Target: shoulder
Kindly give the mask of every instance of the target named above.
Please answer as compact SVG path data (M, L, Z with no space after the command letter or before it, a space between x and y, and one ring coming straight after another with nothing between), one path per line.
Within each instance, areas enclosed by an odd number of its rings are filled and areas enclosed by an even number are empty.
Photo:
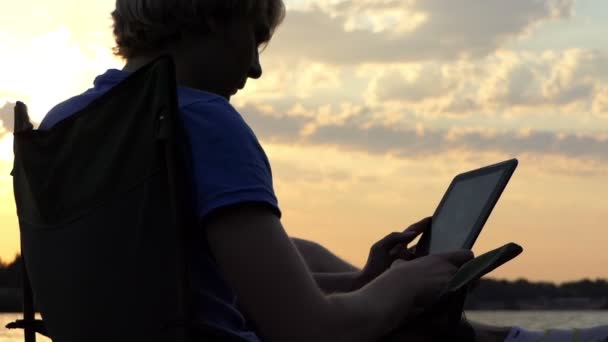
M128 77L129 73L114 69L108 69L105 73L96 77L93 83L93 87L78 95L72 97L58 104L49 111L45 116L40 126L41 130L51 129L54 125L85 108L97 98L102 96L119 83Z
M195 100L189 100L185 95L180 106L183 117L189 122L195 124L202 124L219 128L230 128L248 131L253 134L253 133L239 112L225 99L219 96L202 96Z
M195 144L201 146L206 146L209 148L219 147L223 150L231 150L231 156L244 155L257 155L266 160L265 153L262 148L256 135L238 111L226 100L218 96L215 98L205 98L187 105L180 108L184 127L186 133Z
M92 89L91 89L79 95L70 98L54 106L44 117L40 125L40 130L46 130L50 129L59 122L67 118L71 115L83 109L93 101L99 94L95 94Z
M203 218L221 208L233 208L245 204L258 203L271 210L276 216L281 217L277 199L274 192L271 167L265 152L253 132L238 111L226 99L219 98L203 98L180 107L182 122L188 145L191 167L194 179L199 218Z

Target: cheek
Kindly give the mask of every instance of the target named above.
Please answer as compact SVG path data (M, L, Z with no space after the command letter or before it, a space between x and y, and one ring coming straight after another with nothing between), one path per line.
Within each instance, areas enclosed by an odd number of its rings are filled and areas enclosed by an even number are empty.
M235 57L235 66L237 66L237 69L241 76L242 77L247 75L255 62L254 57L253 50L245 48L241 49Z
M255 50L257 47L255 38L253 33L248 33L242 35L235 40L235 50L237 53L236 59L238 59L239 64L249 67L252 63Z
M254 35L247 26L235 28L230 38L229 46L227 46L229 52L227 58L232 65L233 70L229 71L231 75L235 75L239 81L247 77L248 74L254 61L254 57L257 47Z

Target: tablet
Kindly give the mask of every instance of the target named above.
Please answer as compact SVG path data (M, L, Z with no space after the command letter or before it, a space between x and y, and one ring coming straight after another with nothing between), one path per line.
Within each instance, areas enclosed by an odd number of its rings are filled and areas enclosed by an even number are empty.
M518 164L517 158L506 161L461 174L454 178L433 215L431 228L423 234L416 248L416 255L424 255L451 251L459 249L471 249L481 230L515 170Z

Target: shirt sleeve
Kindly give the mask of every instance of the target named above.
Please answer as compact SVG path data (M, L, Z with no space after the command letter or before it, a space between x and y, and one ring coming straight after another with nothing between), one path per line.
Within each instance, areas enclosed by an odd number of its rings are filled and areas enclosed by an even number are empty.
M238 204L254 202L268 204L280 218L281 214L273 188L272 173L268 159L255 134L232 105L223 99L197 102L181 109L182 120L188 140L190 156L190 168L192 173L196 208L199 220L203 219L212 212L217 209Z

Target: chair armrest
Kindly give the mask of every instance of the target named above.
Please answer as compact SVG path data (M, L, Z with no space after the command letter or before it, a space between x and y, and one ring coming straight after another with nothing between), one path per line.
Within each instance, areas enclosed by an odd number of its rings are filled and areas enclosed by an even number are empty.
M25 329L26 327L33 326L35 332L45 336L49 338L48 332L42 320L27 321L23 320L17 320L6 325L7 330L8 329Z

